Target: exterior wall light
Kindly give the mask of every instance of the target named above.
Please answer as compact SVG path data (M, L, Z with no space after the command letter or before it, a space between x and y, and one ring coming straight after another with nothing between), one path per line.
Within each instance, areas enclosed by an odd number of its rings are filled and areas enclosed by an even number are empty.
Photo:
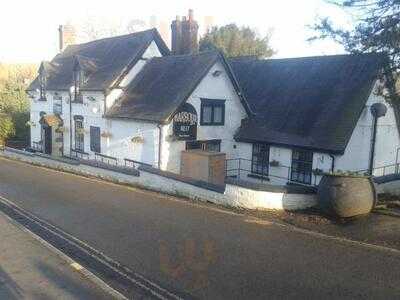
M112 133L107 131L103 131L101 134L101 137L106 138L111 138L112 137Z
M212 75L212 76L217 77L222 74L222 71L218 70L217 70L213 72Z
M133 138L132 136L131 142L134 143L144 143L144 138L141 136L134 136Z

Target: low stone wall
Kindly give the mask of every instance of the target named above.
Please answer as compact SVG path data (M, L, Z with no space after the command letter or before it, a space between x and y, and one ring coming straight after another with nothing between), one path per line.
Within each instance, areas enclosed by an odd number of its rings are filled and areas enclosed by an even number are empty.
M181 196L200 201L208 201L220 205L250 209L255 209L296 210L308 208L316 205L317 201L315 193L288 193L281 189L272 191L262 190L258 190L233 184L226 184L224 189L217 187L208 187L207 183L200 184L196 181L184 180L175 174L170 176L168 172L156 171L144 168L140 168L138 174L132 175L89 165L61 159L55 160L46 157L14 150L8 149L4 151L0 151L0 156L2 156L37 165L81 175L100 178L117 183L127 184L132 186L139 187L176 196Z
M389 194L395 196L400 196L400 174L389 174L391 175L382 176L374 178L374 182L376 183L377 194Z
M387 194L395 196L400 196L400 180L396 180L396 181L387 182L380 184L377 185L377 193L380 194Z

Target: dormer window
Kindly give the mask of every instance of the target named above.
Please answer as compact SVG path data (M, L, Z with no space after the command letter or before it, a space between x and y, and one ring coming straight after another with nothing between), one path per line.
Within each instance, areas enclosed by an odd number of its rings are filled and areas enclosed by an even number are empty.
M40 96L39 100L42 101L46 101L46 77L44 73L45 72L40 72L39 77L39 88Z
M74 70L74 84L75 90L74 101L80 103L84 102L83 101L82 93L81 92L81 88L83 83L84 77L83 71L79 68L76 70Z

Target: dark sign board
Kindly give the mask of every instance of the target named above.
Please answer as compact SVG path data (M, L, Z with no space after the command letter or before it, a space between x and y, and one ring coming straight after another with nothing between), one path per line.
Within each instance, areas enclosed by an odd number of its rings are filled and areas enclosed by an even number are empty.
M190 103L185 103L177 112L174 116L173 121L173 132L176 139L181 140L196 140L197 136L197 113L194 107Z

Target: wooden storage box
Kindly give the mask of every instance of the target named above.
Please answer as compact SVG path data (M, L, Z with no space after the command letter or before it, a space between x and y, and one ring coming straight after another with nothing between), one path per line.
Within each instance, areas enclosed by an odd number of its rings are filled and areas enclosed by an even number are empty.
M181 175L195 179L221 185L225 183L225 164L226 154L219 152L210 152L199 150L189 150L181 152L181 165L180 169Z

